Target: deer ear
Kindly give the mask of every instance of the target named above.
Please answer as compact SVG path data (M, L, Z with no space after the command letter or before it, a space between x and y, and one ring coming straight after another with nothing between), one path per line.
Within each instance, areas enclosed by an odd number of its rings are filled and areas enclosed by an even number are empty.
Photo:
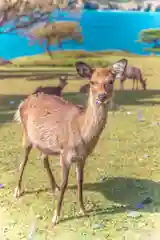
M91 68L93 67L91 67L87 64L83 62L79 61L77 61L75 65L77 72L79 75L80 76L84 78L86 78L90 79L92 75L94 70Z
M114 63L111 67L112 72L117 76L118 75L119 76L123 75L124 72L128 64L128 60L126 59L122 59Z

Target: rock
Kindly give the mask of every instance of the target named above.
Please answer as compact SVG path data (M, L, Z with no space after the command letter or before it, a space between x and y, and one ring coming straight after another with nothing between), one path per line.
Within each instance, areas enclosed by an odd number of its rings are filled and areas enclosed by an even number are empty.
M4 184L0 184L0 189L4 188Z
M95 224L92 226L93 230L101 229L104 228L104 224L100 223L96 224Z
M0 65L5 65L12 64L12 62L8 60L6 60L2 58L0 58Z
M127 115L131 115L133 113L129 111L128 110Z
M129 217L136 218L141 217L141 213L137 211L128 211L127 217L128 216Z

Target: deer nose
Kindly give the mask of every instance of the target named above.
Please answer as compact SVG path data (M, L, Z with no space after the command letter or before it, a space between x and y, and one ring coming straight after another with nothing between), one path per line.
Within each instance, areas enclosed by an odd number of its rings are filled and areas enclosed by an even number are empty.
M106 93L102 93L98 95L99 100L102 102L106 99Z

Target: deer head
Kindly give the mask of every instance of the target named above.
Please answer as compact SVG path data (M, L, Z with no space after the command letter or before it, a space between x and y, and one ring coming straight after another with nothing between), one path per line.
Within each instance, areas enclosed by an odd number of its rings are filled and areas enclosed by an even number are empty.
M122 59L109 66L105 68L100 68L94 69L87 64L83 62L80 61L76 62L76 69L79 75L84 78L88 78L89 79L90 87L90 96L92 96L92 100L96 102L96 104L105 104L111 99L113 90L114 82L118 74L118 76L119 76L123 74L128 63L127 59Z

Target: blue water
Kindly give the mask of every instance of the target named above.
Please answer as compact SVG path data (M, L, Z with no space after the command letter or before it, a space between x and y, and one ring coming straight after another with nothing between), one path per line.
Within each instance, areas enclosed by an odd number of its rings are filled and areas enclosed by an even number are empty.
M72 41L65 42L63 45L63 49L83 49L89 51L96 51L113 49L120 50L126 50L134 53L141 54L146 54L146 52L142 49L147 46L148 48L148 45L137 43L136 41L138 38L138 33L142 30L148 28L160 28L160 13L144 12L122 12L104 11L100 12L94 11L85 11L80 15L74 16L67 14L62 14L56 18L59 20L79 20L83 30L84 43L80 45L77 44ZM44 48L36 44L37 45L30 46L28 41L25 37L19 36L15 34L4 34L0 36L0 56L8 60L14 58L21 56L38 54L44 52ZM57 50L57 48L53 46L52 50Z

